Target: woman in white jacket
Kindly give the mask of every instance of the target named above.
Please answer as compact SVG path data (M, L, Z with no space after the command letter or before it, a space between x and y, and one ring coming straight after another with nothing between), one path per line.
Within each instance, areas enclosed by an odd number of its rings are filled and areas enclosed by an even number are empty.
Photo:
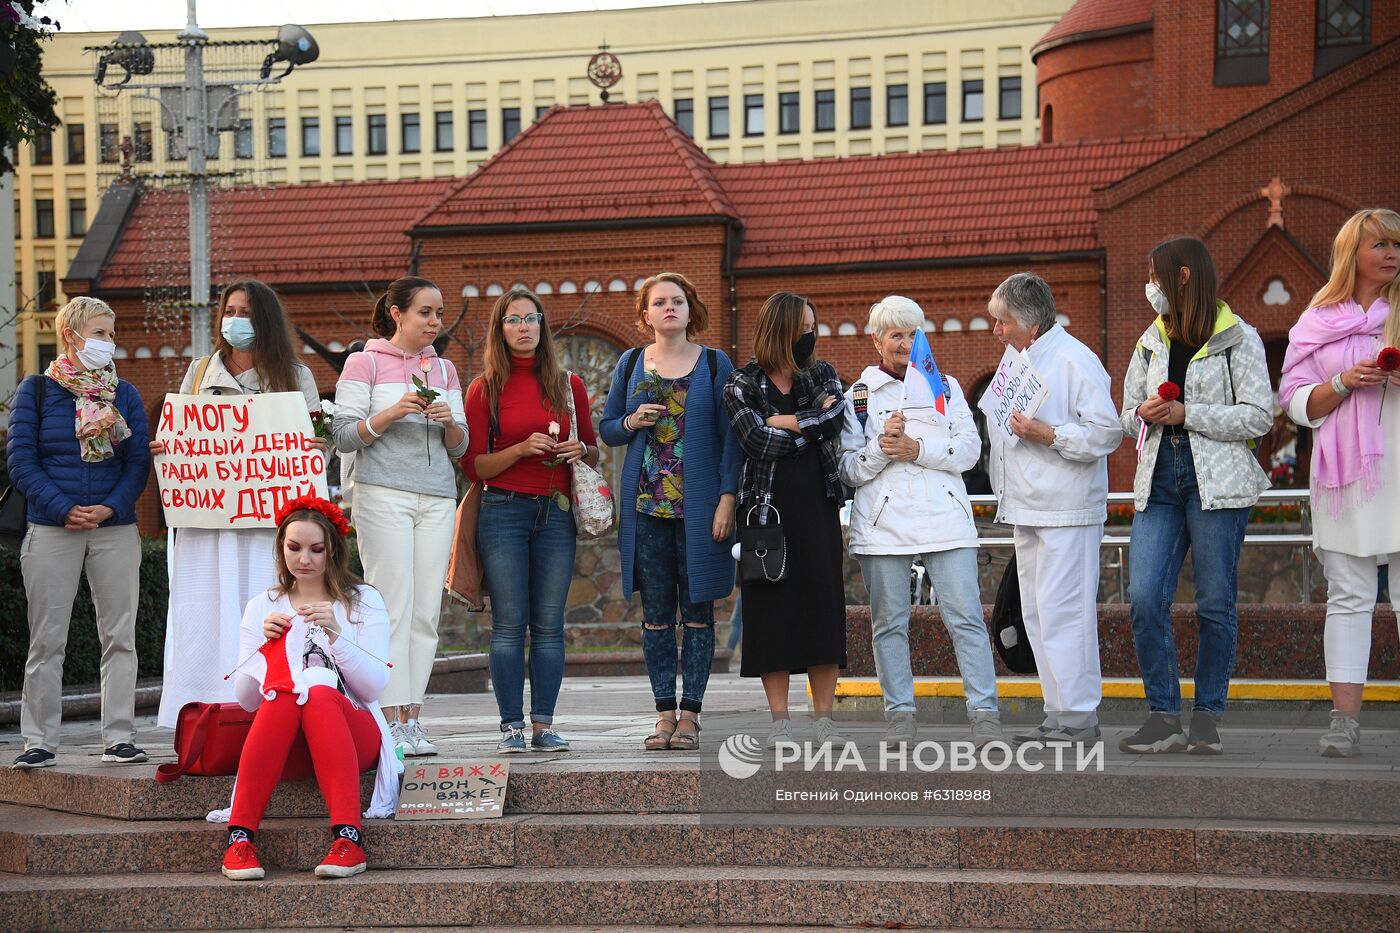
M1177 237L1160 243L1151 253L1147 299L1158 314L1139 340L1125 377L1121 418L1124 432L1142 443L1134 482L1135 504L1129 574L1132 628L1150 713L1138 732L1120 741L1120 751L1141 754L1188 750L1194 754L1219 754L1223 748L1217 727L1224 710L1237 647L1237 568L1250 509L1270 483L1247 442L1269 431L1273 402L1264 347L1256 331L1235 316L1216 296L1216 273L1210 254L1199 238ZM1188 548L1192 556L1199 637L1189 735L1181 727L1182 700L1170 606Z
M1096 713L1102 694L1097 625L1099 554L1107 500L1107 456L1120 445L1122 436L1108 375L1097 355L1057 323L1053 296L1046 281L1030 273L1015 273L998 286L988 303L989 314L995 319L994 334L1001 342L1024 352L1049 392L1034 420L1016 412L1009 425L1017 440L991 430L991 483L999 498L997 521L1013 524L1023 617L1041 682L1045 708L1045 721L1036 730L1014 737L1015 743L1053 741L1096 742L1100 735Z
M958 382L944 375L948 390L944 415L905 414L903 384L913 343L926 319L917 302L892 295L871 307L868 324L882 363L867 368L845 396L856 417L844 421L840 469L842 480L855 489L850 525L850 551L859 561L870 597L873 652L889 724L886 743L913 743L917 732L908 634L910 614L910 568L917 555L929 577L958 660L974 742L979 747L1001 739L994 664L980 598L977 563L977 534L961 473L976 464L982 443Z
M400 763L378 700L388 684L389 619L381 596L350 573L345 541L350 526L335 504L313 497L302 497L279 509L276 542L277 586L249 601L242 623L243 659L235 673L235 692L241 707L257 712L242 751L231 809L222 873L233 881L263 878L253 839L297 736L304 736L332 825L330 852L314 870L318 877L346 877L366 870L361 834L359 774L378 763L374 796L365 816L392 817L396 804ZM216 811L209 819L222 821L224 813Z

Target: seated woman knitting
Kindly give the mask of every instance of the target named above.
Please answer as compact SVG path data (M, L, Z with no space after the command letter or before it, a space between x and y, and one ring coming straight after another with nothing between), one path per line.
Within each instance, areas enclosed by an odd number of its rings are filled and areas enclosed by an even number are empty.
M245 658L235 671L235 694L242 708L257 712L242 751L231 808L223 874L234 881L264 878L254 843L256 832L298 734L304 736L330 819L333 839L328 855L314 870L319 877L347 877L366 870L361 831L359 774L378 763L374 796L365 816L392 816L401 768L377 701L388 682L389 620L381 595L349 572L345 536L350 527L338 506L316 497L293 499L279 510L275 557L278 585L250 600L242 617L240 657Z

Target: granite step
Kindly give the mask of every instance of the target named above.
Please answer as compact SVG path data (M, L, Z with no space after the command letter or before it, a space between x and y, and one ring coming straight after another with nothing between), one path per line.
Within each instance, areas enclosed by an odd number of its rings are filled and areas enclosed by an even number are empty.
M938 812L950 816L1013 816L1150 817L1163 819L1294 820L1400 825L1400 774L1383 762L1310 760L1285 769L1262 769L1256 760L1202 759L1182 755L1135 762L1101 772L987 771L892 774L882 776L883 787L927 790L931 785L969 798L940 803ZM512 771L506 814L696 813L718 810L772 811L774 775L766 772L741 783L703 775L695 764L655 765L639 769L625 763L575 763L566 758L530 762ZM154 765L106 766L90 765L26 771L0 770L0 802L123 820L202 819L208 811L228 806L233 777L185 778L164 786L153 781ZM267 815L272 818L322 817L326 811L315 781L284 782L273 795ZM362 779L362 799L369 799L373 775Z
M1352 824L1123 819L943 817L914 820L855 816L805 817L801 822L736 814L534 815L475 821L365 822L366 845L376 869L543 868L650 866L860 867L1102 872L1123 871L1358 880L1400 884L1400 827L1364 827ZM224 844L224 827L203 821L125 821L61 814L35 808L0 806L0 871L35 876L134 873L217 872ZM325 854L329 837L324 820L294 819L265 821L257 838L262 861L269 869L310 870Z
M970 869L796 869L699 866L681 869L493 869L425 871L372 871L345 881L323 882L307 872L273 871L264 882L233 883L215 874L125 874L36 878L0 874L0 924L31 931L113 929L225 929L233 922L244 927L389 927L475 924L525 927L550 924L675 925L909 925L936 927L1025 927L1092 930L1318 930L1392 931L1400 927L1400 884L1177 874L1029 872Z

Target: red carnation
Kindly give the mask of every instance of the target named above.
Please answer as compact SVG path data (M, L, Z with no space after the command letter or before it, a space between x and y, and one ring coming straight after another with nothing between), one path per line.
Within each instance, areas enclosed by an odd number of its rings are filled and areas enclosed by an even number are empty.
M1400 349L1388 346L1382 349L1379 353L1376 362L1381 371L1392 372L1400 368Z
M1181 390L1179 386L1173 382L1165 381L1159 385L1157 392L1158 397L1165 402L1172 402L1178 400L1181 395Z
M286 502L275 514L276 523L279 527L291 514L303 510L317 511L327 518L342 538L350 533L350 526L341 509L333 503L315 496L304 496Z

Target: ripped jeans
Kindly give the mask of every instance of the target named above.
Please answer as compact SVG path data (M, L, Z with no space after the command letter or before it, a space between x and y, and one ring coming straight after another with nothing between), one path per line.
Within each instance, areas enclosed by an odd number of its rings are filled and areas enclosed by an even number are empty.
M693 602L689 601L684 519L658 518L639 512L636 517L634 571L641 592L643 612L643 647L657 711L668 711L677 709L676 680L678 663L675 631L678 615L683 629L680 660L684 688L678 708L685 711L700 712L714 656L715 647L713 601Z

